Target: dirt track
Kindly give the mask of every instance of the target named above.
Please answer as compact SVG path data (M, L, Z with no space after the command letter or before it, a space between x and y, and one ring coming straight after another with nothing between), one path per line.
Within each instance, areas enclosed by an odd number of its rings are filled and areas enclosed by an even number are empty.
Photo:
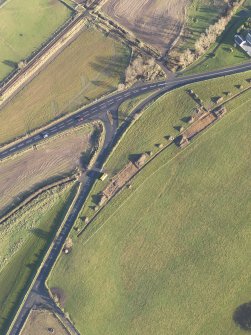
M106 4L103 7L104 12L134 33L141 39L154 47L164 54L168 49L172 43L177 38L185 19L185 9L190 0L136 0L108 0Z

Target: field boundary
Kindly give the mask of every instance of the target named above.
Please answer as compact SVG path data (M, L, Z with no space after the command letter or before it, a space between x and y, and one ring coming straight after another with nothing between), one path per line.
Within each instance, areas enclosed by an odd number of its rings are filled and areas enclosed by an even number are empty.
M0 225L6 222L10 217L34 200L42 194L49 190L50 190L58 186L61 186L77 180L77 178L75 174L71 175L73 176L68 176L61 179L57 181L50 183L46 185L34 192L25 199L21 201L18 205L8 211L4 216L0 217Z
M40 72L46 66L67 47L70 43L74 41L84 27L86 23L85 16L88 14L86 13L76 15L74 19L71 18L69 23L63 29L60 33L47 44L30 60L26 59L27 65L23 69L19 70L13 74L11 78L7 77L4 82L0 86L0 110L11 99Z
M6 333L6 335L10 335L10 331L11 332L15 322L18 317L21 310L26 301L39 274L44 265L44 264L48 257L50 253L59 234L63 228L65 222L77 198L80 191L80 184L78 184L78 188L71 203L68 208L63 220L62 221L55 235L51 244L48 248L39 267L38 268L27 290L15 313L15 315L10 324ZM27 319L28 318L24 319L27 320Z

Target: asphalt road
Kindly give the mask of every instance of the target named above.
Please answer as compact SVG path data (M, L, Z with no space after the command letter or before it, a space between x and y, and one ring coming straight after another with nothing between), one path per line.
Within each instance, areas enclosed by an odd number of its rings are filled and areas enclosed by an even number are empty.
M115 116L113 123L110 123L107 113L108 110L115 114L115 112L120 104L127 99L136 97L142 94L159 89L163 93L184 85L241 72L251 70L251 61L245 64L227 69L202 74L176 78L156 83L151 83L132 88L126 91L116 93L81 110L73 116L70 116L57 124L47 128L47 130L25 139L3 151L0 154L0 159L3 159L15 153L38 143L44 139L44 135L52 136L73 127L80 123L85 123L99 119L103 121L105 125L106 131L105 143L94 165L93 170L100 169L105 159L111 150L116 133L118 122ZM40 271L25 301L23 306L19 312L9 335L18 335L27 316L30 309L38 305L42 305L46 306L46 302L42 304L42 298L45 294L46 290L45 286L45 282L51 269L54 264L69 233L81 209L94 182L93 174L87 172L81 185L81 190L63 227L57 238L53 241L53 246ZM156 93L156 96L161 93Z
M251 70L251 62L223 70L214 71L203 74L193 75L170 79L165 81L154 83L145 84L137 87L131 88L126 91L119 92L112 95L93 104L88 107L84 108L74 115L72 115L52 126L50 126L44 131L36 134L36 135L25 138L17 144L8 147L6 150L0 151L0 159L3 159L15 153L38 143L44 139L44 135L52 136L59 133L76 126L76 124L87 123L99 119L103 113L119 105L124 101L130 98L134 98L143 94L159 89L169 91L173 89L184 85L219 77Z

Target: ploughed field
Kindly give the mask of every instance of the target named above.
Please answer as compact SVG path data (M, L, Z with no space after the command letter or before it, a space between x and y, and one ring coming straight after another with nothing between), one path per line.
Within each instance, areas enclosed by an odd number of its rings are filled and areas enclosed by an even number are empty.
M130 30L138 37L147 43L153 46L163 54L177 37L185 20L185 7L189 4L189 0L142 0L134 1L136 0L108 0L103 7L104 12L117 21L129 30Z
M0 211L1 215L7 210L20 202L21 199L25 199L29 194L43 186L59 179L66 175L71 174L80 164L81 155L85 153L87 157L92 145L92 140L91 136L93 132L93 127L88 125L67 132L54 138L49 139L36 146L36 149L31 148L8 159L0 162L0 192L1 196Z
M0 0L0 80L2 79L16 67L20 61L25 59L28 56L50 37L50 36L59 26L63 24L72 12L58 0L12 0L10 1L6 0L2 5Z
M64 307L80 332L96 335L101 333L118 334L157 334L163 334L241 335L245 326L245 313L241 316L237 313L238 307L251 300L250 293L251 285L250 244L250 150L251 140L249 127L251 91L247 91L226 104L227 113L220 121L200 135L185 149L166 149L148 165L133 179L131 188L126 188L109 203L80 237L75 239L72 252L68 256L62 255L48 281L50 287L57 287L64 291L65 301ZM206 95L214 93L218 85L218 92L224 89L223 82L218 79L207 83L211 91L200 91L207 101ZM133 126L120 143L116 150L124 146L128 134L133 131ZM145 129L156 124L158 116L155 114L156 120L145 125ZM239 76L233 76L231 82L233 88L235 81L241 80ZM225 88L230 88L230 79L225 78ZM141 117L135 124L135 132L138 128L136 124L141 122ZM143 114L142 120L147 121Z

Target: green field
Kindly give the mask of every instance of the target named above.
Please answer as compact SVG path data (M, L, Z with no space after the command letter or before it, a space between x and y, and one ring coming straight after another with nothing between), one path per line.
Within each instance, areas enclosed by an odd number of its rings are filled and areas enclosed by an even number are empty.
M238 306L250 300L251 278L250 249L250 148L251 142L249 126L251 95L249 91L227 104L228 113L222 120L201 135L184 150L176 150L176 155L171 158L168 150L164 151L133 180L131 189L125 189L106 207L83 235L75 242L73 250L69 257L61 257L49 279L50 287L59 287L64 290L66 301L65 309L81 333L90 335L103 334L117 335L122 334L195 335L240 335L244 333L233 321L233 313Z
M130 127L117 147L104 165L105 170L108 174L108 178L103 182L97 181L89 197L88 198L80 216L86 216L90 218L95 213L93 209L97 204L97 194L104 189L110 178L125 166L129 159L138 154L148 151L155 153L159 150L157 144L167 144L168 142L165 137L169 135L176 137L179 133L178 129L180 126L187 127L188 125L187 120L195 110L196 104L192 98L187 94L186 89L192 89L203 100L204 104L207 108L212 108L217 105L213 102L216 97L222 96L225 102L229 98L226 93L231 92L230 99L250 85L246 79L251 79L251 71L245 73L234 75L230 77L224 77L207 81L186 86L166 94L160 98L146 109L138 120ZM81 219L79 219L76 225L82 225ZM241 90L238 85L243 85Z
M58 0L9 0L0 6L0 80L2 79L15 68L17 67L18 62L24 59L40 46L43 42L47 40L52 33L71 15L71 11Z
M242 49L238 47L234 47L234 36L237 32L238 28L244 23L251 14L251 0L246 0L242 7L238 11L234 16L226 28L223 34L218 38L216 43L210 48L206 54L199 58L200 59L183 72L187 74L204 72L221 68L228 67L242 63L249 60L250 58Z
M124 73L129 61L129 49L100 32L92 26L87 24L85 29L81 33L77 39L68 47L51 63L6 106L1 110L0 117L1 128L0 139L0 143L5 143L34 129L49 123L53 119L73 111L85 104L88 104L95 99L103 95L116 90L118 85L123 79Z
M200 35L200 34L205 32L208 27L212 24L214 24L221 15L222 9L226 8L226 4L222 1L200 0L192 0L190 5L188 6L186 16L185 32L180 40L178 41L177 48L180 51L184 50L188 48L193 48L196 41Z
M66 187L58 187L43 194L15 214L4 224L0 226L1 247L0 254L0 333L4 334L9 323L15 312L33 277L41 262L42 258L50 244L66 213L68 208L72 201L76 191L76 185L71 184Z
M142 103L149 97L155 93L150 92L139 96L132 99L129 99L125 101L119 106L118 113L119 121L119 125L123 124L123 123L138 106Z

